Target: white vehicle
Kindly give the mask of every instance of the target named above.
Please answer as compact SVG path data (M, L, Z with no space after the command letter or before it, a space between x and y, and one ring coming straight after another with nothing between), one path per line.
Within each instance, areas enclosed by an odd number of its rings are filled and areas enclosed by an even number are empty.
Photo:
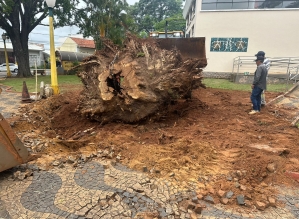
M18 71L18 65L17 65L13 63L9 63L9 67L11 72L17 73ZM0 65L0 72L3 71L5 71L6 73L7 69L6 63L4 63Z

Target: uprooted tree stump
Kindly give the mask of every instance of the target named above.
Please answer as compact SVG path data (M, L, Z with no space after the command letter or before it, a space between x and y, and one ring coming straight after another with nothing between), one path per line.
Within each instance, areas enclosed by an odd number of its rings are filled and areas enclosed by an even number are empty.
M87 58L81 66L85 69L78 74L84 85L84 89L81 94L79 102L78 111L89 118L104 123L118 120L129 123L136 122L152 115L158 116L167 113L168 106L180 98L190 98L192 90L202 86L201 79L201 69L207 65L205 51L203 51L204 57L192 58L183 57L178 49L174 48L170 50L162 49L158 42L153 39L139 39L132 36L127 36L124 49L117 49L110 41L105 41L105 49ZM203 38L202 49L204 50L205 47Z

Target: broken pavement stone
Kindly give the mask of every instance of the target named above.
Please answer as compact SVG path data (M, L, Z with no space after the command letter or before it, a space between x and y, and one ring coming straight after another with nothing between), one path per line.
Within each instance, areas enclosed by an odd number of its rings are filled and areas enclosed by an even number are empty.
M237 172L236 170L236 174L239 178L240 177L242 176L242 172L238 170Z
M227 198L222 198L221 197L220 202L225 205L228 203L229 199Z
M87 156L82 154L80 158L83 162L86 162L88 160Z
M18 175L17 179L22 181L23 180L26 178L26 174L23 172L21 172L19 176Z
M252 205L251 201L247 200L245 200L245 206L249 207L250 209L252 206Z
M102 165L105 170L108 169L109 169L110 165L109 167L109 164L104 164Z
M214 204L215 202L212 196L209 195L205 197L204 200L209 203Z
M240 190L245 191L246 190L246 186L242 185L240 185Z
M17 171L13 173L13 177L14 179L18 178L21 173L21 171Z
M264 182L263 182L259 185L263 187L268 187L268 185Z
M139 183L137 183L131 187L132 189L139 193L141 193L145 190L144 189Z
M221 198L224 197L226 192L220 189L220 190L217 191L217 195Z
M195 213L200 214L201 214L202 210L203 210L203 206L202 206L199 204L197 204L193 210Z
M278 166L274 163L269 163L267 166L267 170L272 173L274 173L276 171L277 167Z
M273 207L277 206L276 205L276 202L275 198L269 197L268 196L269 205Z
M121 159L121 156L119 155L117 155L116 160L118 163Z
M74 162L72 166L74 167L74 168L78 166L78 162Z
M171 177L175 176L175 172L174 174L173 172L169 174L169 177Z
M193 197L192 200L193 203L198 203L199 201L198 202L198 197Z
M200 200L204 199L203 198L203 195L201 194L197 194L197 198Z
M64 168L66 166L62 163L57 167L60 168Z
M73 156L69 156L66 162L70 164L74 163L76 160Z
M59 166L61 162L58 160L56 160L52 162L52 165L55 166Z
M238 195L237 198L237 203L240 205L244 205L245 204L245 200L244 195Z
M209 187L207 188L209 193L211 194L215 194L215 191L213 187Z
M239 182L235 182L235 187L238 188L240 187L240 183Z
M40 165L39 168L41 171L47 171L48 169L49 168L45 165Z
M187 212L188 210L192 210L195 209L196 205L197 204L195 204L189 200L185 200L181 202L180 205L181 205L180 210L184 210L182 211Z
M266 206L266 204L262 202L256 201L256 204L255 205L258 210L265 210Z
M233 191L229 191L228 193L227 191L226 198L230 199L234 194Z
M32 175L33 175L33 171L31 169L27 169L25 172L25 176L26 178Z
M232 177L231 176L227 176L227 180L230 181L232 181Z
M251 200L252 200L252 195L250 194L246 194L245 197L246 199Z

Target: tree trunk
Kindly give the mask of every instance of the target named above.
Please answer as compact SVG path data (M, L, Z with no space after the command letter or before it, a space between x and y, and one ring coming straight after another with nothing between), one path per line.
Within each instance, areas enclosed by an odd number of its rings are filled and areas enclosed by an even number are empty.
M29 60L28 41L28 35L26 41L26 36L24 36L19 33L17 34L19 35L13 35L11 38L12 43L13 45L14 51L18 65L18 72L17 76L20 77L31 77L32 75L30 71Z
M121 121L129 123L137 122L148 117L155 118L167 115L169 105L175 103L178 99L182 98L186 99L191 97L192 90L204 85L201 84L201 68L207 65L205 54L204 38L198 38L202 41L198 49L192 44L195 50L200 49L196 59L188 57L184 59L179 50L175 49L168 50L162 49L154 39L141 40L132 36L128 38L124 49L119 51L111 44L104 43L106 47L105 51L100 51L96 54L88 58L84 63L79 66L84 66L84 71L80 72L79 75L85 87L81 95L78 110L87 117L100 122L105 123L113 121Z

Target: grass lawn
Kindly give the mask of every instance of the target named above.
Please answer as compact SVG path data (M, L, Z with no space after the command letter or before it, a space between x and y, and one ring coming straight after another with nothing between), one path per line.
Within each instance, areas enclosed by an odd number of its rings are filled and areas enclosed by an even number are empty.
M11 78L6 78L6 80L0 80L0 84L1 84L12 87L12 90L19 91L17 92L22 92L23 86L23 81L25 81L29 92L35 92L36 83L36 79L35 77L25 78L21 78L13 77ZM82 87L82 83L80 79L80 78L75 75L58 75L58 84L60 89L60 93L70 89L81 89ZM46 75L48 76L38 76L37 79L37 88L39 92L40 82L43 81L45 85L46 84L51 84L51 79L50 75Z
M250 84L237 84L225 79L216 79L206 78L202 81L207 87L234 90L251 91ZM29 92L35 92L35 85L36 81L35 77L25 78L18 78L14 77L12 78L8 78L5 80L1 80L0 83L1 84L12 87L14 91L22 92L23 85L23 81L25 81ZM61 92L72 89L82 89L82 83L80 78L75 75L58 75L58 81L59 87ZM267 84L267 91L276 92L285 92L294 85L292 84L287 85L285 84ZM46 84L51 84L51 80L50 75L46 76L38 76L38 92L39 90L41 80Z
M217 79L205 78L203 81L204 84L208 87L213 88L226 89L230 90L234 90L251 91L251 85L249 84L240 84L234 83L228 80L224 79ZM293 85L291 83L287 85L285 84L267 84L267 91L274 92L285 92L290 89Z

